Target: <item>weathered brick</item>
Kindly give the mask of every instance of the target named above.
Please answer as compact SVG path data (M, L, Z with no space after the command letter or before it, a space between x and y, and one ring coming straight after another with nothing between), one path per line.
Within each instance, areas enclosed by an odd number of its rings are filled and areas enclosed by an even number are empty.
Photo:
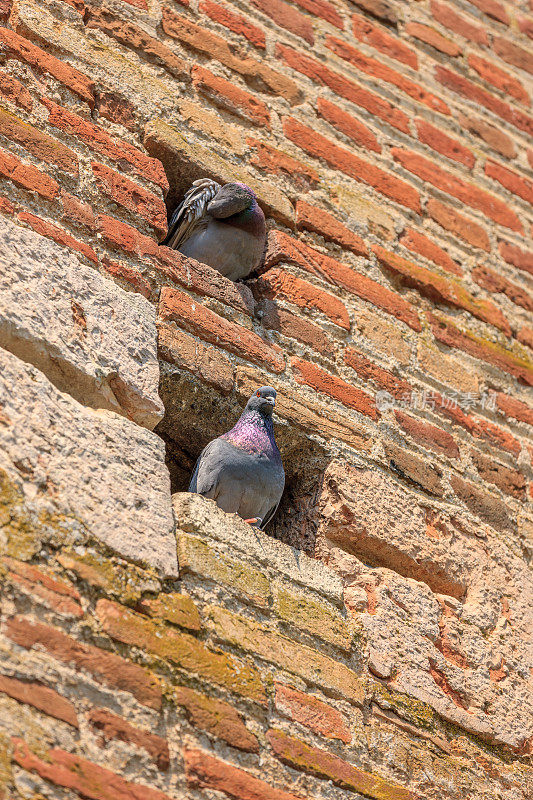
M33 105L33 100L29 91L25 88L21 82L6 72L0 70L0 94L6 99L27 111L31 112Z
M236 52L224 39L178 15L165 6L163 7L162 28L167 35L178 40L187 47L218 61L239 74L253 87L259 85L271 93L282 96L292 104L296 103L300 98L300 91L294 82L284 75L275 71L265 64L246 54Z
M503 293L514 303L521 306L529 311L533 311L533 297L524 289L520 286L510 281L501 274L486 267L478 266L472 272L472 276L478 284L488 291L495 293Z
M263 573L241 560L237 560L224 555L213 548L207 543L198 538L178 531L177 543L178 547L178 560L180 567L180 573L193 573L208 578L216 584L221 584L261 606L267 606L270 596L270 587L268 577Z
M55 658L67 664L73 664L77 669L86 671L98 681L113 689L129 692L142 704L157 710L161 708L161 688L158 680L154 675L114 654L93 646L74 640L59 630L44 624L20 617L13 617L6 621L6 632L10 639L20 646L29 649L37 644Z
M533 328L523 325L517 330L516 336L517 340L522 343L533 349Z
M15 213L16 209L15 205L9 200L5 197L0 197L0 212L3 214L7 214L12 215Z
M352 0L355 4L371 15L383 21L392 25L396 25L398 21L398 17L396 5L388 0Z
M32 165L25 164L15 156L3 150L0 150L0 176L12 181L15 184L26 190L35 192L45 199L50 201L55 199L59 194L59 185L55 180Z
M460 214L453 208L442 203L436 199L430 198L427 204L427 211L431 218L446 230L458 236L468 243L485 251L490 252L490 244L487 232L478 224Z
M527 251L509 242L504 241L500 241L498 247L500 254L506 262L516 267L533 275L533 251Z
M188 785L192 788L202 788L215 790L235 800L303 800L301 797L281 789L276 788L246 771L224 761L204 751L186 748L183 753Z
M511 20L504 5L494 0L470 0L473 4L488 16L505 24L509 25Z
M520 453L521 449L521 444L519 440L507 431L496 425L484 419L479 418L466 413L459 405L446 402L446 399L437 393L434 394L435 410L441 415L460 425L474 437L486 440L493 445L513 454L516 458Z
M274 587L274 610L281 620L320 638L345 650L349 650L352 643L353 633L346 619L341 616L337 609L327 604L320 598L294 590L289 586L278 582Z
M358 307L354 321L360 334L367 340L379 351L387 354L403 365L407 365L410 360L410 353L411 349L405 333L395 324L388 321L377 314L363 307Z
M26 63L36 71L50 75L87 103L92 108L94 104L94 85L93 81L76 69L61 61L21 36L11 29L0 28L0 42L3 50L7 56Z
M81 225L85 228L95 232L96 228L96 221L94 213L91 206L63 189L61 191L61 200L63 208L63 218L76 225Z
M309 12L329 22L336 27L342 30L344 27L343 19L336 7L336 6L326 0L294 0L297 5Z
M388 56L407 65L415 70L418 69L418 58L416 52L402 42L398 38L391 35L384 29L373 23L367 18L357 14L352 14L352 30L355 38L367 44L384 53Z
M133 103L117 92L101 89L96 92L96 105L99 115L110 121L123 126L129 130L136 131L136 109Z
M461 53L461 49L457 43L452 40L445 37L435 29L427 25L417 22L408 22L405 27L405 33L418 39L445 54L452 57L457 56Z
M167 771L170 763L168 743L162 737L135 727L125 720L104 708L93 708L88 715L88 722L95 729L101 732L101 746L105 746L110 740L115 739L131 744L146 751L155 762L160 770Z
M481 45L489 45L488 33L483 27L474 24L465 17L457 13L452 6L445 3L439 2L432 0L431 5L431 12L435 20L454 32L467 39Z
M528 203L533 204L533 182L520 175L513 171L506 168L501 165L491 161L488 161L485 166L485 174L489 177L499 182L502 186L523 199Z
M439 246L432 240L412 228L407 228L400 238L400 243L411 251L419 254L430 260L447 271L459 276L463 274L462 268Z
M279 730L272 729L267 732L268 740L276 756L284 763L293 768L332 782L336 786L363 794L375 800L416 800L416 796L407 789L378 775L365 772L340 758L322 749L310 746L302 741Z
M513 528L513 524L508 514L508 504L484 490L477 485L463 479L456 475L452 475L450 478L451 485L455 493L465 504L472 513L480 518L497 530L508 530Z
M197 65L192 68L191 72L193 83L198 92L206 97L216 105L249 121L260 126L270 127L270 111L266 104L254 95L242 89L234 83L215 75L207 69Z
M61 615L79 618L83 616L79 593L75 590L73 586L50 576L42 572L33 566L11 558L5 557L1 560L9 570L8 577L18 588L34 597L39 601Z
M208 384L214 386L226 394L233 389L233 375L234 369L229 357L222 353L214 346L208 345L188 335L175 326L159 322L158 327L158 355L163 360L195 375Z
M442 473L440 469L430 464L426 459L422 459L406 450L403 444L399 445L391 441L384 441L383 446L385 455L391 470L409 483L413 483L430 493L443 498L444 490L441 479Z
M56 719L60 720L76 728L79 727L75 708L73 704L54 690L38 682L21 680L0 674L0 692L5 694L21 703L29 705Z
M428 159L415 152L393 147L391 152L395 160L399 162L405 168L423 180L435 186L440 190L457 198L473 208L480 211L495 222L518 232L522 232L522 225L515 212L498 198L488 192L449 173Z
M15 737L13 758L18 765L30 772L35 772L43 779L55 785L69 789L90 800L161 800L170 800L168 795L156 789L130 782L108 769L93 763L81 757L60 749L49 750L46 755L46 760L42 760L29 749L25 742Z
M21 221L26 223L36 232L53 240L59 244L69 248L83 255L94 264L98 264L98 256L92 247L70 235L61 228L30 213L22 212L17 216Z
M465 165L471 170L475 163L474 154L466 147L453 138L449 136L440 129L434 126L422 119L418 118L415 122L419 140L426 144L434 150L457 162Z
M511 328L499 308L490 302L473 296L459 283L451 279L445 278L423 267L385 250L378 245L374 245L372 249L383 266L402 278L406 285L414 287L423 295L434 301L448 304L466 310L474 316L497 327L510 336Z
M149 224L160 237L164 236L167 231L167 222L165 205L161 197L149 191L110 168L101 163L93 162L91 166L96 185L102 194L108 197L115 203L125 208L129 211L139 216Z
M517 420L533 425L533 408L519 400L507 394L499 392L496 397L496 403L499 409L508 416L512 417Z
M281 307L273 300L264 300L261 304L261 321L263 326L271 330L277 331L284 336L300 341L326 357L333 358L335 353L335 342L330 333L324 330L318 325L301 316Z
M409 120L406 114L397 107L359 84L330 69L320 62L283 44L277 44L276 53L287 65L310 78L320 85L328 86L332 91L366 110L389 124L405 133L409 133Z
M317 109L319 116L331 123L336 128L343 133L358 145L374 152L381 152L381 147L374 133L365 125L353 116L344 111L334 104L322 97L318 97L317 102Z
M384 64L364 54L345 42L335 37L327 36L325 45L337 55L347 61L358 69L380 80L391 84L415 100L437 112L448 115L451 113L447 104L439 97Z
M417 351L419 369L425 374L430 376L445 386L450 387L455 391L474 394L478 394L480 381L476 372L469 367L465 367L456 357L443 353L442 349L434 343L426 345L423 341L419 341Z
M296 722L308 728L320 736L331 739L338 739L347 744L351 741L351 733L345 717L335 708L325 703L310 693L306 693L277 682L275 689L275 707L278 712Z
M172 593L161 593L156 597L144 597L138 604L137 609L151 617L158 619L165 620L177 626L187 628L188 630L197 631L201 630L201 622L199 612L192 600L187 594L174 592Z
M350 323L348 313L343 303L333 295L300 278L294 276L282 269L273 267L263 274L257 281L255 285L255 290L261 297L285 299L303 309L310 310L316 309L326 316L333 322L346 330L350 330Z
M497 462L491 457L486 456L478 451L473 450L471 453L472 460L479 474L483 480L495 485L505 493L510 495L520 500L525 498L525 494L527 483L525 476L519 471L506 466Z
M303 200L297 200L296 206L297 228L307 230L316 233L350 251L363 256L368 255L368 249L362 238L340 222L335 216L316 206L310 204Z
M258 672L241 661L225 653L207 648L205 644L188 634L178 632L144 617L122 606L107 600L98 600L96 608L96 614L105 632L113 638L123 643L144 649L187 672L260 702L264 702L265 694Z
M405 432L417 442L422 445L451 458L459 458L459 449L452 435L438 427L407 414L403 411L396 409L394 413L398 422Z
M114 139L100 127L54 103L44 97L42 101L50 113L48 119L49 124L79 139L91 149L120 164L122 168L156 184L162 188L164 192L168 191L168 182L161 162L147 155L137 148L127 142Z
M132 290L142 295L148 299L150 299L152 292L150 284L139 271L122 262L113 261L104 256L102 260L102 265L107 272L121 285L128 290Z
M504 132L499 128L488 123L479 117L467 116L461 113L458 118L459 123L471 133L480 138L493 149L509 159L516 158L516 148L512 139Z
M222 25L237 34L243 36L256 47L265 49L266 45L265 32L258 26L252 23L249 18L243 15L235 13L226 7L214 2L211 0L202 0L199 4L199 11L207 15L214 21Z
M350 384L338 377L331 374L314 364L299 358L292 358L291 363L293 373L297 382L311 387L316 391L323 393L342 404L376 420L380 415L376 408L373 398L365 392Z
M495 36L493 40L493 46L494 50L498 56L508 63L514 66L533 74L533 56L530 51L523 48L511 41L502 37Z
M281 27L302 38L312 46L314 43L314 36L313 27L310 19L282 0L252 0L252 4Z
M187 79L189 73L188 64L168 47L131 22L120 19L110 8L103 7L99 8L89 5L85 24L89 28L97 28L125 46L133 49L144 58L162 67L175 77L179 79Z
M174 699L176 703L184 708L191 725L216 737L241 750L255 753L259 752L259 743L256 736L247 729L241 717L233 707L224 701L209 697L187 687L177 686L174 691Z
M244 359L266 367L277 373L284 371L285 362L280 348L263 340L258 334L220 316L182 292L172 287L164 286L161 292L159 312L161 320L174 322L183 329Z
M105 594L120 598L125 604L138 603L143 593L156 591L161 587L151 572L143 570L132 563L108 558L93 550L78 553L68 549L63 549L56 559L64 568L75 573L81 581L86 582L89 586L102 590Z
M533 19L529 17L518 17L517 20L519 28L521 32L526 34L528 37L533 39Z
M468 58L468 63L471 68L477 72L480 77L501 91L513 97L524 104L528 106L530 101L528 93L520 82L504 70L500 68L494 63L472 53Z
M345 363L353 369L358 375L360 379L366 382L368 381L378 386L379 388L389 392L396 398L406 400L411 397L412 387L406 380L397 377L390 371L380 367L363 354L349 345L344 352L344 357Z
M283 261L297 265L335 285L340 287L377 306L404 322L418 332L421 328L418 316L414 308L398 294L334 259L321 253L298 240L280 231L272 231L269 237L265 263L270 267Z
M290 155L277 149L266 143L252 137L247 137L247 144L255 150L255 154L250 159L250 163L261 171L290 178L293 183L300 189L314 188L318 184L320 177L315 169Z

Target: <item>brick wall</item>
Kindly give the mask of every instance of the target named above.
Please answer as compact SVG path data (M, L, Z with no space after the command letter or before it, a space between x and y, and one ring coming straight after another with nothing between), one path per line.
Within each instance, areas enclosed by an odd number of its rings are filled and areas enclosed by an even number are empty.
M34 800L208 798L463 798L527 798L533 737L530 681L531 581L527 569L533 542L533 294L531 98L533 10L527 1L253 0L249 3L207 0L5 1L0 3L0 512L3 596L0 661L0 797ZM279 390L277 433L287 470L288 488L270 537L226 517L209 503L180 494L202 445L233 423L247 394L264 382ZM255 189L269 221L264 267L244 285L232 284L208 268L160 246L167 215L193 179L243 180Z

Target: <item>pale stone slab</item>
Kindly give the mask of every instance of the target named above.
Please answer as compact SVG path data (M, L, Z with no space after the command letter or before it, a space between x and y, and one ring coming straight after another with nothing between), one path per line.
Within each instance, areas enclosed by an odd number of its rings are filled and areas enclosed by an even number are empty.
M43 371L60 390L67 392L85 405L113 410L152 430L163 416L164 408L158 394L159 373L156 344L155 311L151 304L140 295L125 291L84 263L74 254L50 240L0 218L0 345Z
M127 558L150 565L167 575L177 575L177 562L169 478L164 459L164 443L155 434L114 413L87 409L67 394L62 393L34 367L23 362L7 351L0 350L0 548L16 555L24 537L34 536L34 552L39 546L39 537L64 541L59 528L74 531L74 541L93 536Z

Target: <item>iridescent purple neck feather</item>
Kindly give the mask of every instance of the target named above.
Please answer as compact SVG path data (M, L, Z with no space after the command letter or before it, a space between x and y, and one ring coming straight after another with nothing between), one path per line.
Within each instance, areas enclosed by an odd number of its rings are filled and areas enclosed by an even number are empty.
M266 416L255 410L246 409L233 428L219 438L228 441L238 448L250 453L262 454L277 463L281 463L281 456L274 437L273 421L271 416Z

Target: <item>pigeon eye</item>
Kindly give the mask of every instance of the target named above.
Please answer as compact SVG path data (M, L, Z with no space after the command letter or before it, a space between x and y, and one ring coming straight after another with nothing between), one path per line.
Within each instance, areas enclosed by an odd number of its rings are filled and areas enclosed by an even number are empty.
M258 391L257 390L256 394L259 398L260 396L260 392Z

